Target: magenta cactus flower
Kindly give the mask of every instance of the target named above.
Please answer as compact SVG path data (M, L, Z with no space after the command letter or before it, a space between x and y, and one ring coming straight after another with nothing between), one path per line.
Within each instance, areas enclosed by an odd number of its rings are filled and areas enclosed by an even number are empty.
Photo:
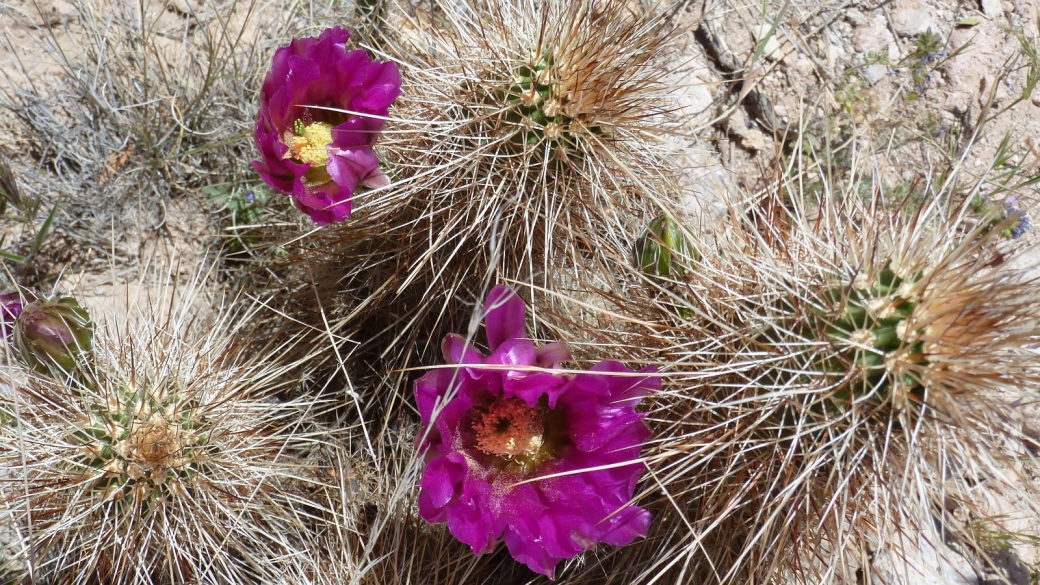
M396 63L372 61L363 49L347 50L345 44L351 34L345 28L333 27L323 31L320 36L297 39L277 50L261 90L261 103L254 136L262 158L252 163L264 182L276 190L293 196L296 206L320 225L341 221L351 214L351 195L359 185L374 188L388 184L388 178L379 168L379 162L372 148L384 127L390 105L400 94L401 79Z
M459 335L449 334L441 345L446 360L460 367L432 369L415 383L415 394L423 425L417 444L427 450L427 464L420 481L419 514L430 523L447 522L449 532L479 555L491 551L501 537L513 558L553 579L557 563L603 543L620 546L648 533L650 513L630 503L643 466L635 461L650 433L636 407L647 393L661 386L652 365L635 374L616 361L602 361L587 372L570 374L560 371L560 362L571 359L568 349L558 342L538 347L525 335L525 305L516 293L500 284L492 289L486 301L485 327L491 355L484 355Z

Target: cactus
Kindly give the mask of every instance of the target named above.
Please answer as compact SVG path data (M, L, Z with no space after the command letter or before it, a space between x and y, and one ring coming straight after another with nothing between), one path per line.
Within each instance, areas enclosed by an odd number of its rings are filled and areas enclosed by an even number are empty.
M551 51L547 51L539 57L517 66L511 80L502 84L509 87L484 86L475 88L487 92L487 102L501 107L497 118L503 127L510 127L514 130L507 143L520 147L535 146L548 143L551 153L560 150L565 153L573 153L579 133L586 132L601 134L602 130L597 124L585 127L573 122L575 111L571 103L571 95L560 82ZM536 156L542 155L542 149L535 148L530 151Z
M20 360L0 368L0 385L11 390L0 393L0 415L11 415L0 428L0 468L5 470L0 499L8 503L5 521L26 535L24 545L11 552L11 561L34 569L37 582L60 583L100 582L133 585L188 582L310 582L305 574L313 572L314 535L324 533L331 504L349 506L329 470L333 463L313 460L314 452L329 451L329 461L338 462L342 451L337 435L314 416L328 408L323 400L308 396L283 401L273 395L284 387L286 366L279 354L257 354L244 347L238 326L249 321L240 313L222 313L207 319L205 328L179 304L112 332L101 328L92 342L91 362L72 377L30 372ZM78 317L77 305L59 304ZM182 305L191 308L194 297L189 294Z
M920 401L924 399L925 388L920 378L902 367L900 372L892 371L893 363L910 364L927 367L927 360L919 333L911 328L914 311L920 299L916 285L921 282L922 272L916 272L903 278L896 273L889 262L870 276L861 273L850 285L830 288L822 295L827 306L816 309L816 314L809 316L801 330L802 338L830 341L831 348L815 364L826 377L840 382L831 400L835 407L854 398L871 395L880 403L892 396L893 387L897 386L907 395Z
M91 489L101 492L102 501L125 501L131 505L142 505L193 489L193 480L209 463L216 446L208 444L209 437L203 422L203 413L197 401L188 399L180 393L133 391L126 387L118 387L103 406L96 405L90 409L89 419L71 434L71 443L82 445L82 455L72 459L73 472L92 478Z
M636 242L633 252L636 267L644 273L661 277L678 276L685 273L685 268L694 261L699 262L702 258L696 247L691 246L683 229L674 219L667 215L661 215L651 221L641 237Z
M24 306L15 321L14 338L21 358L32 368L42 373L52 368L68 373L76 370L79 357L91 350L94 330L89 314L72 297L65 297L55 300L38 300Z

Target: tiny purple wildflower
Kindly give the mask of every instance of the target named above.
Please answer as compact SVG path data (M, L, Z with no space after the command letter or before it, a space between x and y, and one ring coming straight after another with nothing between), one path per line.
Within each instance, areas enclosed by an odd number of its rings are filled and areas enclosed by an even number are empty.
M573 374L554 372L571 354L560 342L537 347L525 334L525 305L516 293L501 284L490 291L486 303L485 325L491 355L484 355L459 335L448 334L441 347L447 361L460 367L433 369L415 383L415 394L423 426L417 443L427 450L427 464L420 481L419 514L430 523L447 522L449 532L479 555L490 552L501 538L512 556L532 569L553 579L557 563L603 543L620 546L647 534L651 513L630 503L643 466L635 460L650 433L635 407L646 394L661 386L654 367L643 368L636 376L616 360L597 363L590 371Z
M384 127L390 105L400 94L401 79L396 63L372 61L363 49L348 51L345 44L351 34L345 28L333 27L323 31L320 36L297 39L277 50L261 90L261 103L254 136L262 158L252 163L264 182L276 190L293 196L298 209L310 216L315 223L326 224L344 220L351 213L351 197L358 185L374 188L388 184L389 180L379 167L379 161L372 148Z

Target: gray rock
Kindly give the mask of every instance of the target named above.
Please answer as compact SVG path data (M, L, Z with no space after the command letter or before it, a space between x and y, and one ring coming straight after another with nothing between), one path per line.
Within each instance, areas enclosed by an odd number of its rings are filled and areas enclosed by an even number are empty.
M1001 0L980 0L981 10L986 17L992 19L1004 17L1004 11Z
M888 72L888 67L882 64L873 64L863 69L863 76L870 85L875 85L881 80L885 78Z
M915 9L903 9L895 11L892 15L894 28L896 33L901 36L908 37L914 36L930 31L928 30L937 31L937 27L936 22L932 14L926 10L914 8Z
M774 30L770 24L766 23L754 31L754 37L757 42L762 42L772 30L773 34L765 42L761 55L768 59L774 59L778 58L781 45L778 39L779 30Z
M871 578L868 582L874 585L978 585L978 579L975 572L966 560L941 542L937 546L933 543L937 538L930 539L920 535L916 543L908 540L913 537L906 535L900 546L884 549L878 552L873 561L871 568Z
M952 91L965 91L977 96L984 75L991 69L991 61L1000 44L1000 36L991 23L984 22L976 26L968 28L956 28L949 35L947 50L951 54L970 42L969 46L955 57L949 59L943 64L942 69Z
M856 28L852 36L852 45L855 51L864 55L872 52L878 54L887 51L889 62L898 61L901 55L899 48L892 33L888 28L887 21L882 15L878 15L866 21L863 25Z

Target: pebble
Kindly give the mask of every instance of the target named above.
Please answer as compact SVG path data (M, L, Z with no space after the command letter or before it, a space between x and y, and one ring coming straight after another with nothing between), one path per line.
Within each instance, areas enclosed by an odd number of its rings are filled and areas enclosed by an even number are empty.
M885 64L876 63L863 69L863 76L870 85L874 85L887 76L888 68Z
M893 26L897 34L904 37L916 36L929 30L937 31L937 27L934 18L928 11L920 9L902 9L893 12Z
M774 59L779 56L778 53L780 49L780 43L777 39L777 35L779 34L779 30L774 30L770 24L766 23L760 26L755 32L755 38L757 42L761 42L772 30L773 34L766 41L762 51L762 56L769 59Z
M1000 18L1004 16L1004 11L1001 0L980 0L981 10L986 17L990 19Z

